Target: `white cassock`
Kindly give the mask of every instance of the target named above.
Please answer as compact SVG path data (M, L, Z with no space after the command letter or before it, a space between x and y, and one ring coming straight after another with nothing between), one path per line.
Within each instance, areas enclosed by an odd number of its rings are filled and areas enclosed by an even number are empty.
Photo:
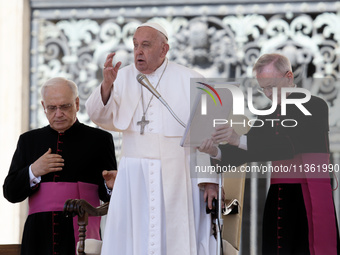
M169 255L206 255L215 254L216 242L211 233L211 217L205 213L206 204L203 200L203 190L198 187L199 182L216 182L216 179L202 180L195 178L190 178L190 164L194 166L196 154L195 149L181 147L180 142L184 129L173 117L156 97L150 101L152 94L137 82L136 77L140 72L132 64L119 70L109 102L104 106L100 95L100 86L95 90L86 103L87 111L92 121L104 129L123 132L122 147L122 153L118 169L118 173L111 198L103 240L102 255L144 255L148 254ZM189 118L190 112L190 78L203 78L200 74L183 66L170 62L166 59L162 65L152 74L146 76L155 88L162 75L157 89L179 118L185 123ZM147 106L146 118L149 122L143 135L139 134L141 127L136 123L141 120Z

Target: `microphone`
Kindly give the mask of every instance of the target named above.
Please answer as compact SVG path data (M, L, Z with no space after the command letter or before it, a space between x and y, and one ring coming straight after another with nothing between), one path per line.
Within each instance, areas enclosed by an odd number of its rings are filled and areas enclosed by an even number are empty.
M148 79L144 74L140 73L136 76L137 80L140 84L146 88L147 88L158 100L161 96L157 90L152 86Z
M140 73L136 76L137 81L143 86L149 90L156 98L160 100L162 104L166 107L173 116L184 128L186 127L185 125L178 117L167 103L161 96L159 92L152 86L148 79L144 74Z

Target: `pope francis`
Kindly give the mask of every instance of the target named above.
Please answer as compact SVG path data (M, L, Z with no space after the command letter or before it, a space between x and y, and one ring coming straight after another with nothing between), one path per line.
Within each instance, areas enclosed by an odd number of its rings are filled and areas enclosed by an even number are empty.
M161 103L145 88L136 79L138 74L143 73L180 119L185 122L189 119L190 109L190 78L203 78L200 74L185 67L169 61L166 56L169 49L167 32L157 23L144 23L137 28L133 37L134 53L134 63L120 69L121 61L113 66L112 61L115 53L109 54L104 65L104 78L101 84L92 94L86 104L87 111L92 121L104 129L122 132L122 154L117 172L110 171L104 176L108 188L112 188L112 193L103 241L102 254L144 255L148 254L171 255L202 255L215 254L216 242L211 233L211 216L205 212L206 200L211 208L212 199L217 197L217 185L215 179L202 180L190 177L190 162L196 155L196 149L180 147L180 142L184 129Z

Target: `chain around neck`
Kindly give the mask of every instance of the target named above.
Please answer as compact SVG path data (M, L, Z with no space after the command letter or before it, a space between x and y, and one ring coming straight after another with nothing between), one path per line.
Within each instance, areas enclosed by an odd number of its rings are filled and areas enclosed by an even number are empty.
M147 111L149 108L150 104L154 97L154 95L152 95L151 99L150 99L148 104L145 110L144 109L144 104L143 91L143 87L141 84L141 91L142 89L141 93L142 93L141 95L142 99L143 115L144 116L146 115ZM157 91L157 89L159 85L163 75L167 67L168 63L168 59L165 60L167 61L165 66L163 70L159 79L155 88Z

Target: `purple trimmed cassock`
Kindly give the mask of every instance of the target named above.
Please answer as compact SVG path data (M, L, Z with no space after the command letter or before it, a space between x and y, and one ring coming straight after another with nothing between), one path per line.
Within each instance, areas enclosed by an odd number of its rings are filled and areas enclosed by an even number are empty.
M291 169L291 173L272 173L270 187L266 201L263 220L262 247L262 254L266 255L279 254L294 254L329 255L338 254L339 239L329 172L311 173L308 168L329 165L329 141L328 106L322 99L312 96L309 102L302 105L313 115L307 117L294 105L287 105L287 114L282 117L280 105L271 115L257 117L265 124L261 127L252 127L247 135L247 150L243 150L237 147L228 145L221 145L222 159L221 165L237 166L247 162L255 162L272 161L273 166L281 167L285 166ZM298 123L296 127L283 127L280 122L286 119L295 119ZM293 93L288 96L289 99L304 97L304 95ZM294 125L294 121L286 121L283 125ZM253 126L260 126L260 121ZM273 122L267 119L277 119ZM294 168L297 173L292 173Z
M68 255L74 255L78 229L75 219L65 216L62 211L66 199L82 198L88 200L94 206L98 206L101 200L105 202L109 200L102 175L103 170L117 169L112 135L105 131L84 125L77 120L74 125L63 133L58 133L49 126L26 132L20 136L12 161L8 175L5 180L3 187L4 197L9 201L14 203L29 199L29 214L26 221L23 234L21 250L21 255L55 255L59 254ZM62 171L47 174L41 177L41 182L31 188L29 180L29 166L46 152L50 147L53 153L62 155L65 164ZM88 238L100 239L99 217L89 217L89 228L86 234Z

